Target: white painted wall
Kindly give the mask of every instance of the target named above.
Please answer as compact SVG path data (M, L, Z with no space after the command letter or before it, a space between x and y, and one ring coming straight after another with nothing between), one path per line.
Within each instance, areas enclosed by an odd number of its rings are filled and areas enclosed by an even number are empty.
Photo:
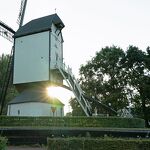
M47 103L35 102L30 102L26 103L12 104L8 105L7 115L10 116L53 116L52 110L51 107L56 107L56 112L55 110L54 116L60 116L58 117L64 116L64 110L63 106L59 106L53 105Z
M15 47L14 64L13 84L24 83L40 81L45 81L49 80L49 31L45 32L44 32L26 36L22 37L16 38L15 43Z
M49 81L55 82L62 83L62 77L58 75L58 77L55 73L50 75L50 69L57 69L56 63L59 63L59 66L64 64L63 63L63 43L62 34L59 29L58 30L54 24L52 24L51 31L52 32L48 31L39 33L21 37L15 39L15 46L14 63L13 84L29 83L31 82L46 81L51 80Z
M51 69L55 69L56 62L61 64L58 65L62 65L63 61L63 51L62 46L63 48L62 43L62 38L60 30L56 28L57 27L53 24L52 23L52 27L51 30L52 28L51 35L51 42L50 46L51 46L50 50L51 62L50 61L51 66L50 64Z

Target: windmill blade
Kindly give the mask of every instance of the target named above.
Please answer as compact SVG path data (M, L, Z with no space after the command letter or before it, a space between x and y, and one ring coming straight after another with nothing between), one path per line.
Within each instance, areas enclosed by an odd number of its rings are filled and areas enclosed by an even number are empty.
M0 22L0 36L4 37L5 38L11 42L13 42L13 36L15 32L13 29L1 21Z
M17 22L19 26L19 28L22 26L25 13L26 6L27 4L27 0L21 0L21 3L19 15L17 21Z

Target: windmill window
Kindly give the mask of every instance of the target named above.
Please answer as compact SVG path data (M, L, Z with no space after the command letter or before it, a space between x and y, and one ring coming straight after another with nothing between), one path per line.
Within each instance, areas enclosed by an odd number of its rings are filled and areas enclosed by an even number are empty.
M20 110L18 110L18 115L20 115Z
M58 61L58 53L56 53L56 61Z

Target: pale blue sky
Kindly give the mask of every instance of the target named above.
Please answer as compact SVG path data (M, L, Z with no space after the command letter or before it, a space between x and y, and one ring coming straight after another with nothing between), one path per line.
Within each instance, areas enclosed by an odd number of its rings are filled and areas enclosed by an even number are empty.
M56 11L64 23L65 27L62 32L63 32L64 42L64 58L67 64L72 67L74 73L78 77L78 70L81 64L83 64L93 56L94 56L95 52L100 50L102 47L114 45L119 46L125 49L130 45L134 45L144 50L148 46L150 46L150 0L28 0L26 12L24 22L25 23L33 19L48 15L54 13L56 7ZM1 0L0 9L0 20L1 20L16 30L18 26L16 23L19 11L20 5L20 0ZM8 52L10 50L10 46L9 42L0 37L0 53L4 52Z

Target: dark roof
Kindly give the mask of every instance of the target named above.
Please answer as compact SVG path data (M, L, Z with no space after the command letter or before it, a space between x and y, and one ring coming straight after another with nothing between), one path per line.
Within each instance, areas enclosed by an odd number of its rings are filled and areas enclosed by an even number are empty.
M65 25L63 23L57 14L54 14L47 16L33 20L29 22L23 26L18 29L18 30L14 35L14 37L18 37L32 34L41 32L51 30L52 23L54 23L57 27L57 28L61 29L64 28Z
M7 104L16 104L20 103L35 102L40 102L52 104L58 105L61 106L59 105L63 106L64 105L59 99L52 97L54 98L49 97L46 91L42 89L32 89L24 91L21 93L11 101Z

